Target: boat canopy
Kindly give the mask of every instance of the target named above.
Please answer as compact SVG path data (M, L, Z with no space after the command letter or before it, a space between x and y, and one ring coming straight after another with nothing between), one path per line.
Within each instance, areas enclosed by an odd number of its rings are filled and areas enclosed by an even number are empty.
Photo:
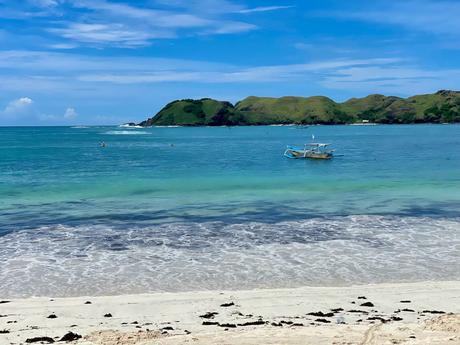
M309 143L305 145L309 146L322 147L326 147L330 145L329 143Z

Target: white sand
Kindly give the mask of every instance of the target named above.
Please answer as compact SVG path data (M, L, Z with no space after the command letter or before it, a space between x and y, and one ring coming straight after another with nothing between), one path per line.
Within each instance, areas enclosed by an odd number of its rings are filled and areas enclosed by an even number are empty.
M57 340L70 331L84 336L74 344L270 344L460 344L460 282L427 282L419 283L371 285L340 288L318 287L290 289L220 292L188 292L96 297L61 298L52 300L48 298L19 299L0 304L0 331L6 330L10 333L0 334L0 345L21 344L28 338L48 336ZM265 324L232 328L201 324L204 320L221 324L242 324L259 320L263 320ZM343 308L343 312L337 312L331 317L319 317L305 314L319 311L326 313L335 308ZM208 312L217 312L214 318L206 319L199 317ZM281 326L271 325L282 321L300 325L294 326L285 323ZM369 317L382 317L386 322L368 319ZM236 305L225 307L219 306L230 301ZM374 307L359 306L366 302L372 302ZM445 312L445 314L432 314L424 310ZM330 323L320 323L316 319L327 319ZM348 312L353 309L369 313ZM57 315L53 320L46 317L52 314ZM164 332L163 327L174 328ZM393 316L403 320L391 320ZM109 312L113 317L104 317ZM407 299L411 303L400 303ZM367 299L357 299L363 295Z

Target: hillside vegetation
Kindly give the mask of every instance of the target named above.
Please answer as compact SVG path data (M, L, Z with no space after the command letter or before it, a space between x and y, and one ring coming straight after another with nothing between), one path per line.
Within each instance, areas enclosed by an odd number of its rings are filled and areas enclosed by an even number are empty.
M443 90L433 94L419 95L406 98L374 94L363 98L354 98L342 103L337 103L325 96L303 97L283 97L279 98L259 97L248 97L234 105L228 102L215 100L207 98L198 100L187 99L174 101L168 104L155 116L140 123L141 126L166 126L170 125L193 126L217 126L289 124L340 124L357 123L365 121L388 124L421 123L447 123L460 122L460 92Z

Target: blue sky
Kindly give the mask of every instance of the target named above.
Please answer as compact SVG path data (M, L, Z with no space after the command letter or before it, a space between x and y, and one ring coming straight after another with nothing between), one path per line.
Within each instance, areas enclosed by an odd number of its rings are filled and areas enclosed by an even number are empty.
M326 95L337 101L377 93L405 96L445 89L457 89L460 81L460 1L410 0L384 1L296 0L140 0L136 1L96 0L0 0L0 125L28 124L34 125L111 124L142 120L153 115L166 103L175 99L210 97L235 102L247 96Z

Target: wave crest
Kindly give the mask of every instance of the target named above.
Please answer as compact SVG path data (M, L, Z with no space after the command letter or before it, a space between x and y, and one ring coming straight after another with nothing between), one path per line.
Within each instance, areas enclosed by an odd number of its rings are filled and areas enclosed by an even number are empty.
M111 135L146 135L151 133L143 131L127 130L115 130L111 131L108 131L102 134Z

